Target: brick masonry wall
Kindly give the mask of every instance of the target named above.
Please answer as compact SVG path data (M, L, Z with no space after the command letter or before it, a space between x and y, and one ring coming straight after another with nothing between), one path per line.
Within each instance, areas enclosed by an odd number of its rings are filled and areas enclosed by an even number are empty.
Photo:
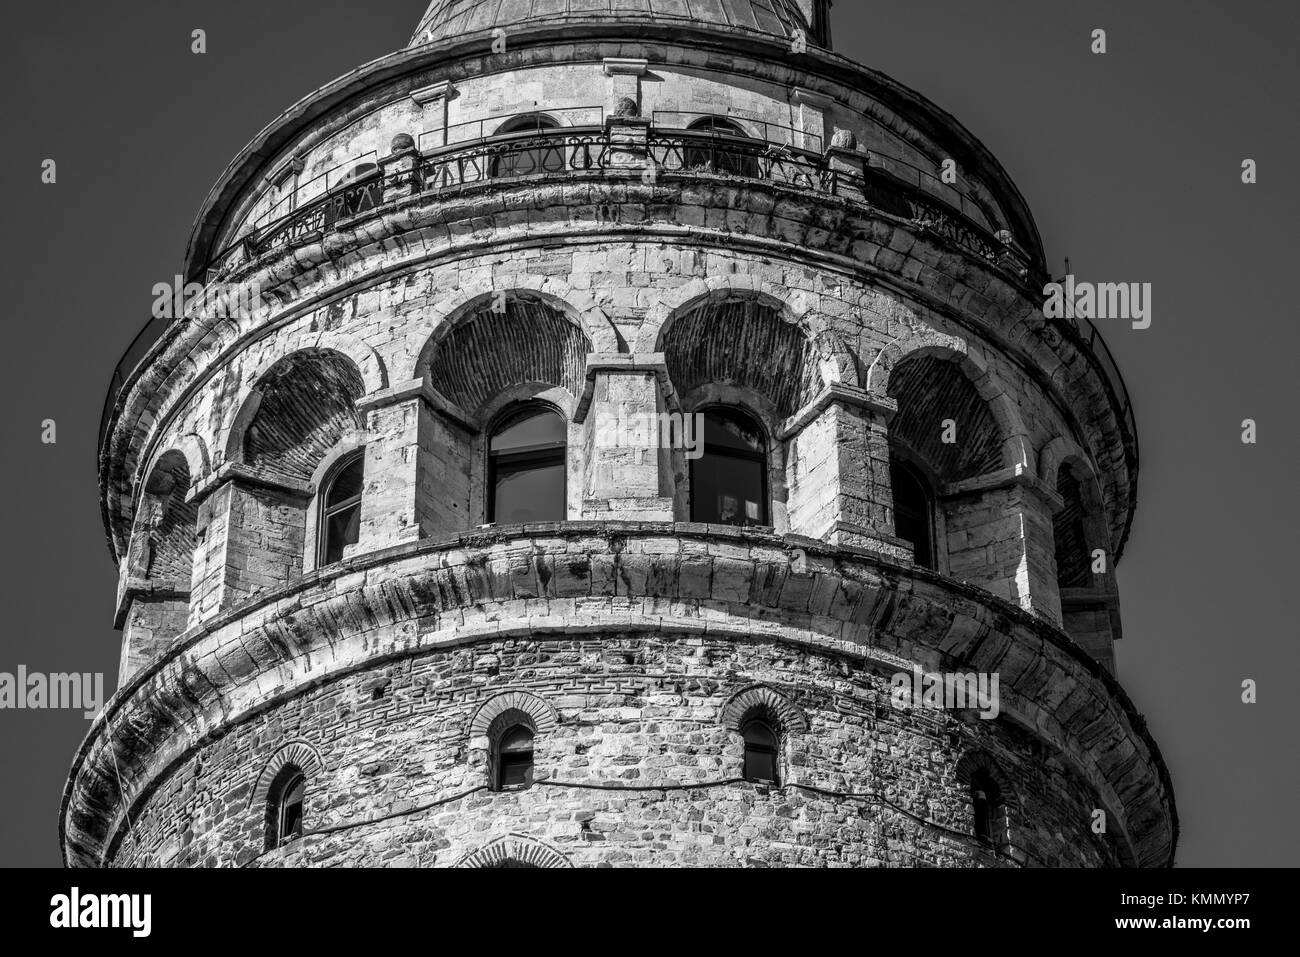
M1111 844L1088 830L1095 797L1088 785L1009 725L963 713L893 709L888 674L858 671L849 661L779 644L688 638L662 641L612 632L579 640L501 641L417 657L325 683L236 727L175 768L146 804L112 861L118 865L453 865L498 839L517 833L552 847L574 865L918 865L997 866L1007 863L973 841L969 794L955 772L962 755L979 750L993 758L1016 793L1012 844L1034 864L1114 867L1119 861ZM534 786L525 792L487 792L486 754L467 728L478 707L504 690L525 690L558 709L558 726L536 736ZM807 715L808 730L783 739L782 788L726 780L741 777L741 737L720 723L725 700L757 681L784 693ZM248 805L258 779L275 752L293 741L315 748L324 767L309 780L304 839L264 854L264 804Z

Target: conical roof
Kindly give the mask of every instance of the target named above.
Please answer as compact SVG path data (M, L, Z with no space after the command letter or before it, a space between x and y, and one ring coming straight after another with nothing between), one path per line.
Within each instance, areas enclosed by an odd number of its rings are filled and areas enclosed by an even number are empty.
M607 19L632 23L653 22L667 24L716 26L743 29L788 39L799 29L811 38L812 32L797 0L432 0L411 41L410 46L490 29L518 27L524 25Z

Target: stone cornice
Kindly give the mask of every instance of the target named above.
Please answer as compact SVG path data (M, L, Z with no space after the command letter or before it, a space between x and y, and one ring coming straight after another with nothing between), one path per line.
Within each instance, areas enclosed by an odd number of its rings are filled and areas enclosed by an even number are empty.
M1057 629L981 589L857 550L726 527L691 524L570 522L472 532L444 542L421 541L347 560L266 593L184 634L117 691L93 725L73 764L61 811L60 835L68 865L100 865L126 830L126 819L191 751L231 727L324 681L392 659L509 636L704 631L745 641L758 636L860 661L865 669L888 672L915 662L929 669L972 669L1000 673L1003 713L1078 768L1097 789L1134 861L1147 867L1171 864L1178 823L1167 771L1141 717L1113 677ZM540 611L528 619L497 614L502 602L534 601Z

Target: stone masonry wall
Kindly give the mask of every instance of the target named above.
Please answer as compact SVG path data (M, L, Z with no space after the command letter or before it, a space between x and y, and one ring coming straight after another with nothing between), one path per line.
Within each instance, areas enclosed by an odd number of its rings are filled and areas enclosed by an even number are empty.
M1008 863L973 841L969 797L954 771L962 756L975 750L989 754L1016 792L1012 843L1030 865L1115 866L1115 849L1089 832L1092 790L1016 728L963 713L895 709L888 702L888 675L856 671L850 662L781 644L690 638L661 641L613 633L580 639L490 642L409 659L335 680L263 712L192 754L165 779L133 822L133 834L112 855L115 865L452 865L499 838L518 833L550 846L576 865L917 865L997 866ZM524 792L488 792L485 756L467 730L477 707L504 690L526 690L558 709L558 726L536 737L535 784ZM718 714L729 697L757 681L785 694L807 716L808 731L783 738L781 788L741 782L740 735L724 727ZM306 743L318 753L324 767L308 781L305 838L264 854L264 805L248 806L257 781L273 754L289 743Z

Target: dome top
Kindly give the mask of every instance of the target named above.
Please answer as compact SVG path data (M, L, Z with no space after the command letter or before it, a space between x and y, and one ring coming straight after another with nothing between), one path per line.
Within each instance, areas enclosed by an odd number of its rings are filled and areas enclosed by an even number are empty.
M432 0L410 42L410 46L499 27L506 29L526 23L556 23L568 20L621 20L633 24L648 21L669 24L730 27L787 38L800 30L808 35L809 42L817 42L805 11L825 0Z

